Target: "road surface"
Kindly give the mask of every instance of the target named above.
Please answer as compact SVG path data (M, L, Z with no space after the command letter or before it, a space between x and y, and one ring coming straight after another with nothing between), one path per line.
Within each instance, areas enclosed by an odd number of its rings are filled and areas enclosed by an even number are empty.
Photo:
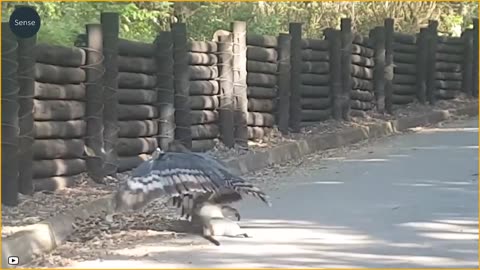
M451 123L438 128L424 129L417 132L389 138L351 153L346 157L340 156L317 162L307 174L293 174L279 190L269 192L273 200L273 207L269 208L254 200L247 200L240 205L239 209L244 219L240 224L253 237L248 239L219 238L223 246L217 247L198 239L203 244L188 246L151 241L139 245L133 249L118 250L116 255L99 260L75 263L73 267L97 268L138 267L173 268L248 267L300 267L304 268L403 267L419 268L448 267L478 267L478 154L478 119L474 118Z

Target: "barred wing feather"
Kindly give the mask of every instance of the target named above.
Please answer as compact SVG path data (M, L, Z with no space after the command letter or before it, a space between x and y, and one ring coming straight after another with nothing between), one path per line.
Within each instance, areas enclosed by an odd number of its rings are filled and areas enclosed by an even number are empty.
M233 201L240 200L242 196L227 196L233 193L248 194L258 198L270 205L267 195L259 189L238 176L230 172L228 168L223 164L215 159L204 154L192 153L167 152L159 154L152 159L144 162L134 169L125 184L118 192L116 196L116 203L117 209L138 209L144 206L153 200L161 199L168 200L171 198L177 198L181 200L186 197L191 197L197 193L210 193L223 198Z

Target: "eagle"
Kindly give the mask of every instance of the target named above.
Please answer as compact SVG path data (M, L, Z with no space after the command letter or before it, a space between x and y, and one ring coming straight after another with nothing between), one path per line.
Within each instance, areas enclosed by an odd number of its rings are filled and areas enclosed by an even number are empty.
M181 217L190 218L196 206L203 203L208 203L222 206L222 210L232 210L239 221L240 215L236 209L226 204L242 200L244 195L250 195L259 199L269 206L272 206L268 196L257 187L235 173L224 163L205 153L191 152L179 142L175 141L168 145L167 153L158 148L152 155L150 159L143 162L135 168L120 186L113 197L114 212L132 211L141 209L151 202L158 200L165 202L172 201L174 206L182 209Z

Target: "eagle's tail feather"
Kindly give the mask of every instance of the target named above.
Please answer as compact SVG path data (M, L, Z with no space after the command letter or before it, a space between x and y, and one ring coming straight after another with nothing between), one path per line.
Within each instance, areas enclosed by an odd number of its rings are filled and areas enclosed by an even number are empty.
M243 193L253 196L261 200L270 207L272 205L269 199L269 196L267 195L257 187L250 183L246 182L243 179L239 178L238 179L228 180L226 184L228 186L235 190L236 192Z

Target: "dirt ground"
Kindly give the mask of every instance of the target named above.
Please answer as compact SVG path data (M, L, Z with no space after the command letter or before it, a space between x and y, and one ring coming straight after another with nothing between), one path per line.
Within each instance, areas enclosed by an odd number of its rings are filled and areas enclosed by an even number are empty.
M69 258L77 260L88 259L95 254L108 252L108 246L120 247L132 245L137 238L149 235L159 235L167 240L174 238L182 238L181 234L172 233L170 229L174 226L178 228L184 225L188 229L185 221L177 220L177 210L164 205L152 204L141 212L127 216L117 216L112 224L106 223L102 216L92 217L86 220L78 220L74 225L75 231L66 244L60 247L52 253L41 256L32 262L28 267L36 267L67 266L69 259L65 259L67 253ZM32 224L77 207L93 200L111 193L117 185L117 180L111 178L106 185L97 184L90 180L86 174L79 178L78 184L74 187L54 192L42 192L36 193L32 196L21 196L19 206L14 208L2 206L2 238L20 230L24 226ZM252 142L248 151L236 149L229 149L219 146L208 152L214 156L221 158L243 155L251 151L261 151L288 142L298 140L313 133L317 134L333 132L357 125L388 120L400 117L423 114L434 109L445 109L459 107L473 102L464 98L448 101L441 101L434 107L415 104L396 109L394 116L387 116L376 114L371 114L366 118L354 118L350 123L331 120L304 127L301 133L281 135L277 130L261 141ZM244 176L264 189L277 189L279 184L277 179L308 166L309 161L351 151L371 142L366 141L358 144L314 154L285 164L279 164L261 170Z

